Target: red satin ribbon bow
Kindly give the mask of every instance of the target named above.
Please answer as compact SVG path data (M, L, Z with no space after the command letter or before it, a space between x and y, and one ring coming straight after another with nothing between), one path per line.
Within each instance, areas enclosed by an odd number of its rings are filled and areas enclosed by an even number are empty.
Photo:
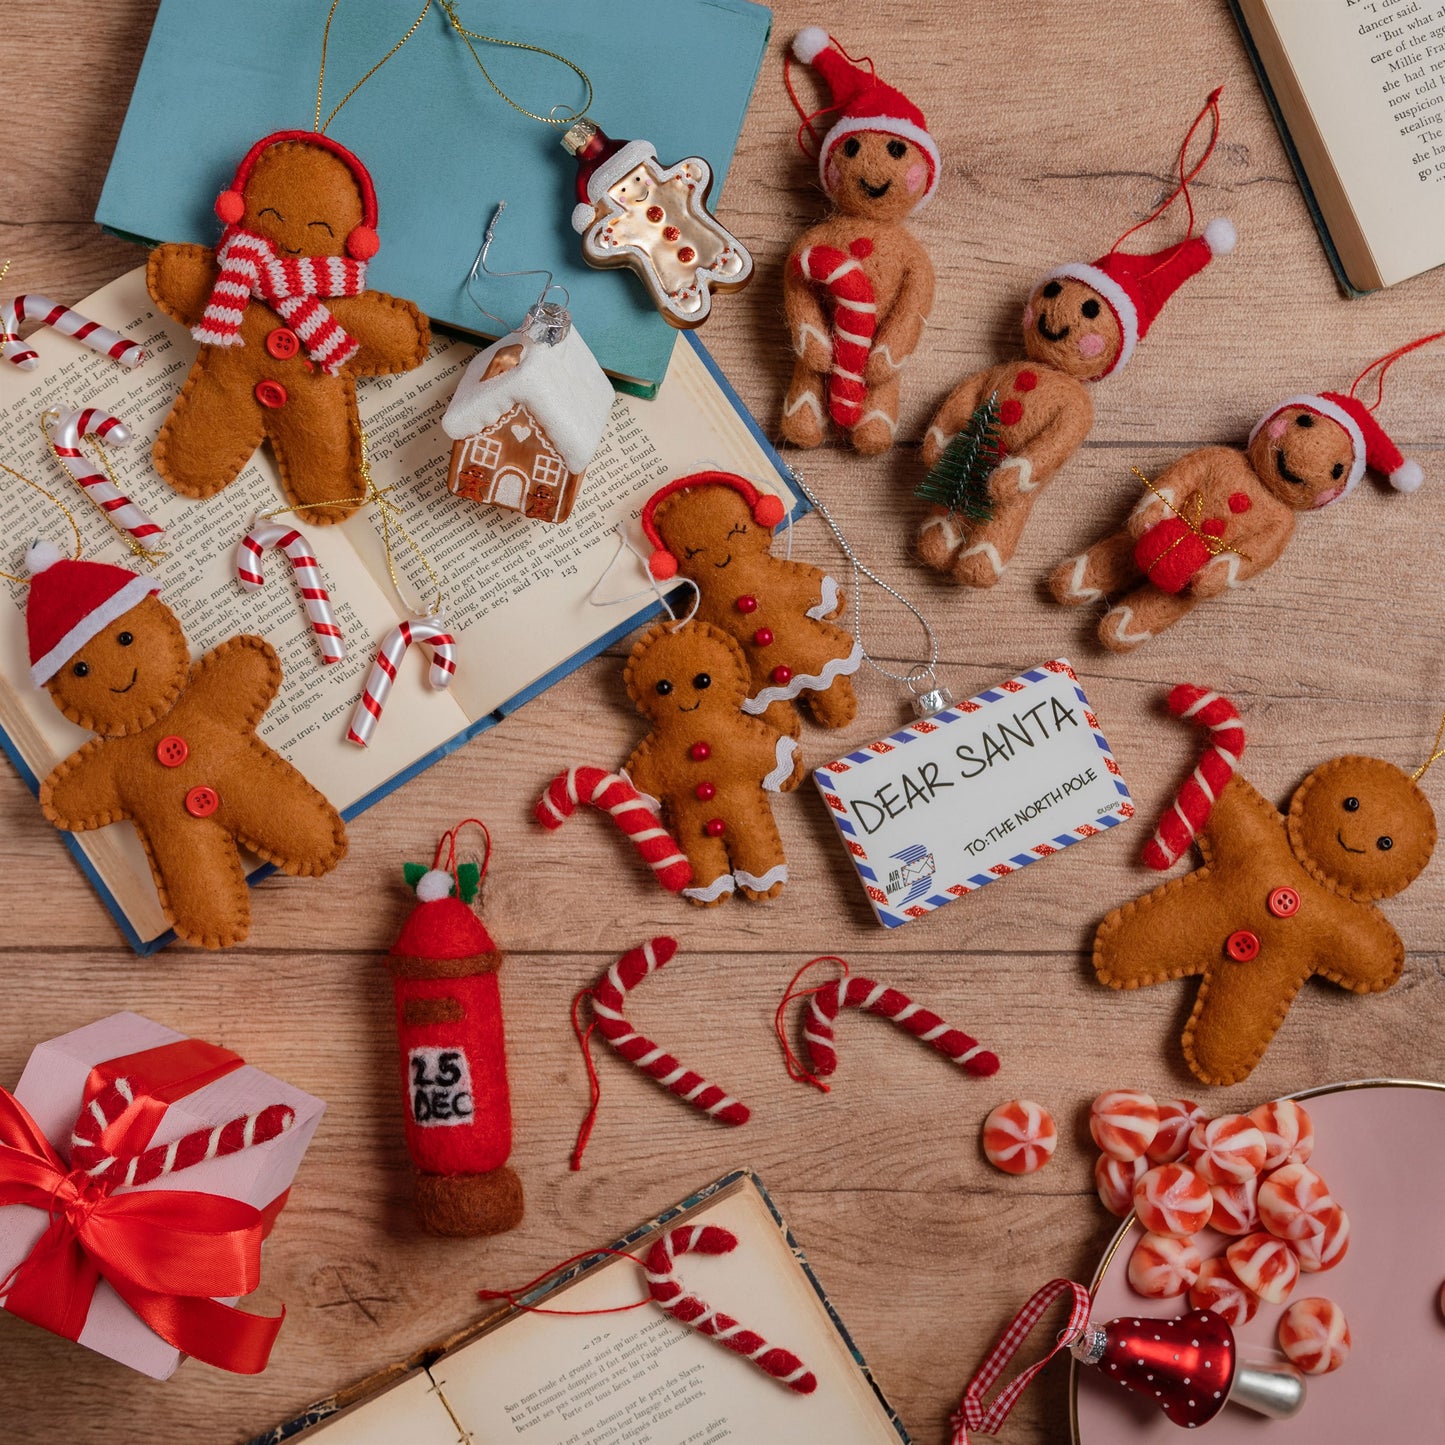
M248 1314L214 1298L248 1295L260 1282L260 1247L285 1199L284 1194L264 1210L223 1196L186 1191L146 1190L116 1192L66 1164L22 1104L0 1088L0 1206L26 1205L46 1212L50 1223L27 1257L0 1284L5 1309L67 1338L79 1339L97 1283L103 1277L144 1324L178 1350L233 1373L254 1374L264 1369L283 1319ZM102 1065L93 1072L83 1108L114 1065L129 1064L143 1126L130 1116L119 1122L130 1153L143 1149L166 1106L157 1097L176 1098L241 1065L230 1052L188 1041ZM166 1066L152 1071L135 1071L134 1061L161 1059ZM178 1077L187 1076L191 1088L179 1086Z

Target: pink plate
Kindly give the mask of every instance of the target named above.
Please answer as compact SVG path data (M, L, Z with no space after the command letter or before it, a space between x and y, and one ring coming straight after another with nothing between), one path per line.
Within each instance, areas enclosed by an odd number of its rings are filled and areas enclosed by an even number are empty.
M1270 1421L1231 1405L1204 1428L1211 1445L1353 1445L1363 1441L1445 1441L1445 1389L1421 1386L1445 1373L1445 1321L1440 1291L1445 1279L1445 1212L1436 1203L1445 1193L1445 1085L1380 1081L1341 1085L1299 1095L1316 1125L1316 1148L1312 1160L1352 1219L1351 1249L1336 1269L1307 1276L1309 1295L1325 1295L1340 1305L1349 1321L1354 1347L1348 1362L1336 1373L1307 1379L1305 1407L1291 1421ZM1181 1445L1185 1435L1145 1400L1075 1364L1072 1389L1073 1445ZM1175 1315L1187 1308L1187 1300L1146 1301L1129 1289L1125 1268L1142 1228L1132 1216L1112 1241L1094 1280L1094 1320L1103 1323L1120 1316ZM1275 1331L1286 1306L1266 1304L1236 1332L1243 1360L1280 1360ZM1205 1257L1221 1253L1230 1240L1211 1228L1193 1238Z

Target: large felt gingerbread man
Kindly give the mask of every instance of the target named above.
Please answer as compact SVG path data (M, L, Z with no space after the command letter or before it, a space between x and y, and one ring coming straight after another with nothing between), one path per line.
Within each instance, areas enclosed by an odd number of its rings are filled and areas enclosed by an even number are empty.
M786 860L768 794L796 787L794 738L741 710L750 688L750 669L739 645L724 631L700 620L679 624L663 621L646 632L632 649L624 674L627 692L653 729L632 753L624 769L637 788L660 801L663 818L691 865L693 881L683 895L702 906L720 903L736 890L755 900L778 896L787 878Z
M275 650L260 636L234 636L192 664L179 621L157 595L158 582L112 565L63 559L50 543L37 542L26 556L31 578L26 614L33 679L72 723L101 735L58 765L40 786L43 813L59 828L78 833L125 821L133 822L146 851L164 912L180 938L210 948L228 947L244 939L249 929L249 901L240 847L294 876L319 876L333 869L348 850L344 824L330 804L296 769L260 740L255 730L282 682Z
M877 455L891 447L897 430L901 368L919 344L934 298L935 274L927 252L902 221L927 206L937 187L942 162L922 112L898 90L877 79L870 66L854 64L824 30L809 26L794 39L792 56L814 67L830 88L838 116L818 146L819 176L835 212L808 231L792 246L784 269L784 303L790 339L797 358L781 421L783 437L797 446L816 447L824 440L827 417L848 434L858 452Z
M226 225L218 249L174 243L155 248L147 268L147 290L164 313L192 329L202 348L154 446L155 469L178 491L196 499L210 497L232 482L264 439L271 443L285 491L301 519L321 524L345 520L365 497L355 379L406 371L421 364L430 345L427 320L412 303L364 288L368 260L378 250L376 197L369 174L353 154L324 135L290 130L269 136L253 145L215 209Z
M1387 477L1397 490L1414 491L1422 481L1420 465L1404 458L1364 403L1352 395L1326 392L1291 397L1275 406L1254 427L1245 450L1215 446L1190 453L1164 470L1122 528L1055 568L1049 583L1054 598L1067 606L1110 600L1097 632L1105 648L1120 653L1133 650L1187 616L1201 602L1220 597L1271 567L1286 551L1298 516L1326 506L1354 491L1369 466Z
M752 675L742 711L765 717L770 726L795 738L801 733L797 706L804 705L815 722L828 729L849 725L858 710L851 677L861 664L863 651L851 633L833 623L846 609L846 598L835 580L819 568L770 555L774 528L785 516L781 502L738 475L710 470L679 478L652 494L642 509L641 524L654 549L647 565L658 581L681 575L695 583L699 598L697 618L728 633L741 648Z
M1129 989L1187 977L1200 978L1195 1004L1182 1036L1183 1055L1194 1074L1207 1085L1230 1085L1247 1077L1263 1055L1300 989L1313 974L1358 994L1379 993L1395 984L1403 970L1404 943L1374 903L1401 892L1422 872L1432 856L1437 836L1435 816L1416 779L1384 759L1344 755L1318 766L1300 783L1284 816L1232 768L1244 745L1236 714L1228 701L1199 687L1181 686L1170 695L1170 710L1212 729L1211 747L1144 856L1155 867L1168 867L1195 832L1205 865L1110 913L1097 930L1092 961L1100 981L1114 988Z

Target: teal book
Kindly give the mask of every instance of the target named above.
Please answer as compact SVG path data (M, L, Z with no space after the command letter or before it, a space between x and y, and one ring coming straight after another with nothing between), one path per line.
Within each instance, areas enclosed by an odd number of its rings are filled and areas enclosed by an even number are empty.
M494 269L545 268L568 289L575 322L605 369L635 392L651 396L665 373L676 333L653 308L638 277L586 266L571 221L577 165L559 143L564 127L539 123L513 109L490 87L436 3L410 40L346 102L326 133L359 155L374 179L379 200L381 248L368 270L370 286L415 301L437 324L492 337L507 329L477 311L464 284L496 203L509 203L489 259ZM214 244L221 231L212 204L253 142L279 129L313 129L327 0L162 0L95 217L112 232L144 242L181 241ZM665 165L694 154L710 162L714 176L710 206L716 209L771 29L771 10L746 0L562 0L457 0L455 11L466 28L552 50L579 65L594 87L589 116L614 138L649 140ZM342 0L331 27L322 118L406 31L420 8L419 0ZM587 94L578 76L553 59L524 50L473 42L497 87L539 116L583 106ZM475 291L482 304L515 325L538 293L538 278L482 278Z

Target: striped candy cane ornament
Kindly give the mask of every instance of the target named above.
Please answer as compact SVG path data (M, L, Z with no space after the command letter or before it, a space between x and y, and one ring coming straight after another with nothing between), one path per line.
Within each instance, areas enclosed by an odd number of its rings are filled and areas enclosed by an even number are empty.
M989 1077L999 1070L998 1056L984 1049L975 1039L943 1021L938 1015L911 1001L906 994L867 978L857 976L833 981L812 994L804 1024L804 1037L815 1077L829 1077L838 1067L833 1027L841 1007L857 1008L886 1018L941 1053L973 1077Z
M1235 773L1246 746L1245 733L1234 705L1221 694L1183 683L1172 690L1167 701L1170 712L1181 719L1192 720L1208 730L1208 745L1192 775L1185 781L1169 810L1163 815L1153 839L1144 847L1141 857L1144 865L1160 871L1169 868L1186 852L1195 836L1207 821L1216 800Z
M677 1273L676 1257L689 1252L718 1256L732 1252L738 1245L737 1237L723 1227L707 1226L680 1226L664 1233L649 1249L642 1269L652 1298L672 1318L751 1360L764 1372L797 1393L810 1395L817 1389L817 1378L794 1353L772 1345L731 1317L712 1308L685 1287Z
M86 318L78 312L41 295L19 295L0 309L0 355L21 370L35 370L39 361L38 353L18 336L18 327L27 320L34 320L64 335L70 336L97 352L111 357L127 370L134 370L145 361L145 353L135 342Z
M867 388L864 375L877 326L877 308L873 287L858 259L871 253L872 243L866 237L853 241L850 254L834 247L818 245L805 248L795 260L800 278L824 289L832 302L832 363L828 395L830 416L838 426L849 429L859 424Z
M556 830L583 803L609 815L620 830L628 837L666 891L677 893L692 881L692 867L649 803L626 776L595 767L570 767L553 779L534 807L535 820L548 830Z
M260 590L264 582L262 558L266 548L277 547L289 558L301 593L304 608L324 664L341 660L345 654L344 640L334 618L330 600L319 565L306 538L296 529L270 520L256 520L238 544L235 561L237 580L248 591Z
M384 637L364 689L353 710L346 740L362 747L368 746L403 657L413 642L425 644L432 653L427 681L433 689L442 690L449 686L455 673L455 640L440 617L434 615L401 623Z
M116 528L130 535L144 548L149 540L162 538L165 530L118 489L109 477L89 460L81 446L82 438L91 437L115 447L127 447L133 439L130 430L117 418L92 408L47 411L41 419L53 451L91 500L101 509Z

